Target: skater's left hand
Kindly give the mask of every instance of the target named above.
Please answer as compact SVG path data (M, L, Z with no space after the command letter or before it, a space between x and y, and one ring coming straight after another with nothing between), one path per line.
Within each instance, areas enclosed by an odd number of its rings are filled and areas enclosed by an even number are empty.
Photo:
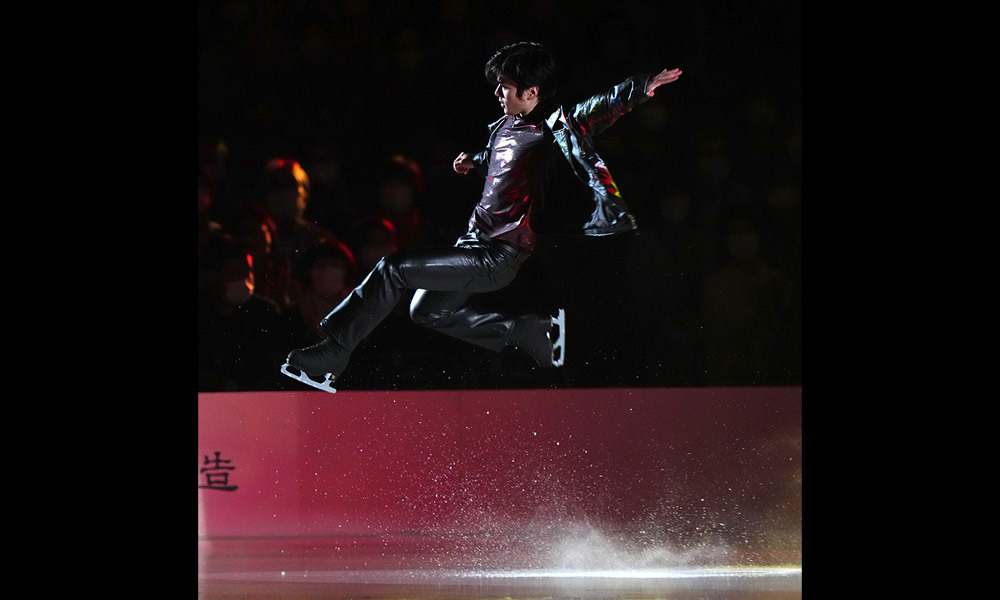
M681 76L682 72L678 67L670 70L666 69L648 80L645 92L648 96L652 97L656 88L662 85L676 81Z
M467 152L462 152L453 160L453 169L460 174L467 174L476 166L471 157Z

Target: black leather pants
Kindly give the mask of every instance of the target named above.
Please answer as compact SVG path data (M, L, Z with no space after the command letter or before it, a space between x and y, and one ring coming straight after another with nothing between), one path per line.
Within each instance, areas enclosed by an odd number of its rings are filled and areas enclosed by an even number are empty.
M385 318L390 314L405 290L416 290L410 308L410 315L414 322L448 335L494 351L500 351L507 345L519 345L528 341L519 338L538 335L538 315L517 316L494 311L481 311L468 302L472 295L501 289L511 283L529 254L510 245L490 240L475 230L471 230L450 249L405 249L383 258L361 283L319 324L322 330L350 352Z

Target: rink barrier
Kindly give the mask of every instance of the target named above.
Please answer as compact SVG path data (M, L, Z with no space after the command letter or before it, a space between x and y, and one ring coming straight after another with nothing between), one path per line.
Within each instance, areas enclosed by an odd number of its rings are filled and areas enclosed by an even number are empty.
M198 531L201 538L316 536L375 536L403 532L504 532L573 521L601 524L604 528L715 527L725 536L725 521L752 517L794 521L800 500L802 391L800 387L766 388L675 388L356 392L207 393L198 395ZM727 526L745 537L752 526Z

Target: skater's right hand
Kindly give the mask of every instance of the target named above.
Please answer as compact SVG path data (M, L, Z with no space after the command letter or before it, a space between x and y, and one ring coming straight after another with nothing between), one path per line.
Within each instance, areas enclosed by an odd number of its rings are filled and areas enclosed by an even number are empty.
M682 75L682 70L678 68L672 69L664 69L663 71L649 79L645 91L647 95L651 97L655 95L654 90L659 86L676 81Z
M462 151L453 161L453 169L458 173L463 175L469 173L475 166L470 155Z

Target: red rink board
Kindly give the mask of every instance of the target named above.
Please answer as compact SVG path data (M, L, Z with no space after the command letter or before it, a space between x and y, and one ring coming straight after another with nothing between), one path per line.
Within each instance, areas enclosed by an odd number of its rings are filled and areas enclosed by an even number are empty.
M801 513L801 387L773 388L636 388L478 391L217 393L199 395L198 464L199 534L202 538L420 534L502 532L586 523L609 531L668 532L675 538L706 534L746 546L773 544L775 535L797 543Z

